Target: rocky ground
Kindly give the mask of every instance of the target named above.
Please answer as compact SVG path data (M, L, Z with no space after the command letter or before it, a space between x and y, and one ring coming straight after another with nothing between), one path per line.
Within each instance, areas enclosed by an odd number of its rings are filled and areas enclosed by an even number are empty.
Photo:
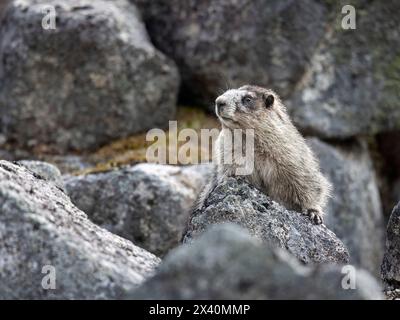
M342 1L251 1L101 0L12 0L0 2L0 294L0 299L167 299L171 298L186 299L400 299L400 142L400 38L397 13L400 9L399 1L358 0L353 2L357 12L357 30L341 29ZM146 131L155 128L168 130L169 120L178 120L178 129L218 129L219 125L212 112L214 98L225 89L251 82L272 88L280 94L295 123L320 161L321 169L333 184L333 195L326 209L325 225L316 226L300 213L289 211L240 179L230 179L219 184L208 197L203 207L191 213L192 205L212 169L207 157L198 160L209 151L200 148L187 164L154 164L146 156ZM49 4L57 10L56 30L43 30L43 10ZM356 289L344 289L345 269L351 265L357 276ZM55 288L46 288L46 271L55 271ZM176 136L168 136L167 152L176 144L183 145Z

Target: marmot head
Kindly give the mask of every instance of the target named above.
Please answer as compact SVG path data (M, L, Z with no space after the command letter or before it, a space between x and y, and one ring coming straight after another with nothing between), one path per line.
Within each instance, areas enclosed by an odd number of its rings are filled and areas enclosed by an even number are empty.
M215 100L216 113L222 124L229 128L253 128L255 129L260 127L260 122L267 126L270 123L278 123L287 120L286 111L277 94L271 90L256 86L246 85L236 89L232 89L227 91Z

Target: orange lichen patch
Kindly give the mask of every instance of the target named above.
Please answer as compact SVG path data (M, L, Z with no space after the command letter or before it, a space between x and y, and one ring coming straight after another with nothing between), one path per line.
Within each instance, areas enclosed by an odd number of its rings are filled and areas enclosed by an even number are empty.
M208 162L211 160L212 144L211 138L208 144L201 144L201 129L215 129L219 130L220 126L215 117L198 108L180 107L178 110L176 119L171 119L171 121L176 120L176 132L172 132L168 128L164 130L165 134L166 148L159 148L159 151L165 152L167 164L193 164L203 162ZM148 148L156 141L146 141L146 133L141 133L111 143L101 148L87 157L95 166L76 173L74 174L85 174L113 170L114 168L144 162L158 162L154 159L149 159L146 155ZM193 129L198 137L198 141L187 138L185 141L178 141L178 135L184 129ZM179 152L183 153L183 149L180 148L184 145L194 153L189 152L185 153L185 163L180 163L178 155Z

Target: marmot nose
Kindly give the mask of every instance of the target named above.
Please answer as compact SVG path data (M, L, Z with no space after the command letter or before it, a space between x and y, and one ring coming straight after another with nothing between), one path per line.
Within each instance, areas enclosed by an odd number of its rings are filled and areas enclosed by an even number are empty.
M226 102L224 98L222 97L218 97L216 100L216 105L217 109L221 111L226 105Z

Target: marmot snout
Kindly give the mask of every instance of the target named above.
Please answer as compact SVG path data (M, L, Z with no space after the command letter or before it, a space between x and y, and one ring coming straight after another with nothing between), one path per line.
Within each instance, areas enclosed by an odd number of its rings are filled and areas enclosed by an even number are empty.
M216 99L216 113L223 126L216 144L215 154L216 172L212 183L207 186L203 198L213 185L225 177L234 176L238 165L234 160L231 164L224 163L224 137L234 129L254 129L254 169L251 174L244 177L249 183L255 186L273 199L289 209L296 210L308 215L317 223L322 223L323 211L330 193L331 186L327 179L320 172L319 163L301 135L291 121L278 95L271 90L255 86L246 85L238 89L228 90Z

